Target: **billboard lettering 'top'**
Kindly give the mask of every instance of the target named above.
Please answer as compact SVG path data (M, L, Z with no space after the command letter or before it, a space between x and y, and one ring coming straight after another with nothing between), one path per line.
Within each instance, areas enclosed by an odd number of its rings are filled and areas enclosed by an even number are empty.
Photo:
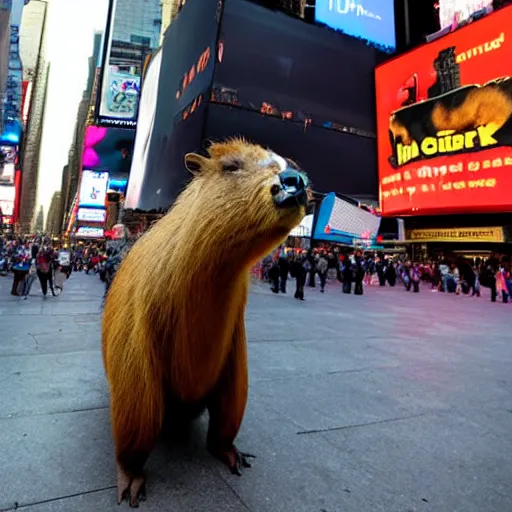
M361 3L356 2L353 0L329 0L329 10L332 12L336 12L340 14L346 14L353 13L357 16L364 16L378 20L382 20L381 16L366 9L364 7Z
M392 51L396 48L395 22L394 11L394 0L317 0L315 11L316 21L351 36L361 38Z

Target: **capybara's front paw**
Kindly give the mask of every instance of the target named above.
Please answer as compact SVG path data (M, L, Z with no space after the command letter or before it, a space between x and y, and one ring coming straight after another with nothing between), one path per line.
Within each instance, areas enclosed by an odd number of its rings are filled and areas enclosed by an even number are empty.
M242 476L242 467L250 469L251 465L248 459L255 458L255 456L248 453L240 452L233 444L230 449L226 450L218 449L214 447L209 447L210 453L227 465L231 472L239 476Z
M117 473L117 501L119 505L126 500L131 508L138 508L140 501L145 501L146 495L145 476L142 474L137 476L133 476L124 471L118 464Z

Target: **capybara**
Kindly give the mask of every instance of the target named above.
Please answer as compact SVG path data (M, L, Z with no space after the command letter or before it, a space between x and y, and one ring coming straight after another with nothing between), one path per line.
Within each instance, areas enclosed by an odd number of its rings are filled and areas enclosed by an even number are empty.
M437 131L453 130L457 132L474 129L481 126L486 126L491 135L500 129L508 120L512 114L512 99L505 89L498 84L493 83L470 90L462 104L453 108L448 108L440 102L435 104L432 114L432 122Z
M465 86L437 98L418 103L401 109L395 112L390 116L389 127L395 142L399 137L404 145L410 145L415 140L420 143L422 136L435 136L438 132L449 131L462 132L475 129L481 126L486 126L489 134L492 135L505 125L512 115L512 79L504 78L487 83L482 86Z
M184 165L195 175L167 214L136 242L121 265L107 296L102 327L103 358L111 394L111 417L116 454L118 503L126 499L135 508L146 493L143 467L161 431L164 420L177 423L186 412L209 410L207 446L212 454L226 463L233 473L240 474L241 466L250 467L246 454L239 451L234 444L245 410L248 388L248 378L244 315L248 293L249 271L253 264L285 239L288 234L303 218L308 200L308 178L290 161L268 150L240 139L211 145L207 157L188 153Z

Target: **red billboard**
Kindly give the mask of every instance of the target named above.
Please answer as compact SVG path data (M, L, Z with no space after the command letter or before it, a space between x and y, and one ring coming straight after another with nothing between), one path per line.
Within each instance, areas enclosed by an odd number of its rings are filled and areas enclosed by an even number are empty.
M379 195L383 215L397 215L512 211L512 5L376 68L377 129L378 143Z

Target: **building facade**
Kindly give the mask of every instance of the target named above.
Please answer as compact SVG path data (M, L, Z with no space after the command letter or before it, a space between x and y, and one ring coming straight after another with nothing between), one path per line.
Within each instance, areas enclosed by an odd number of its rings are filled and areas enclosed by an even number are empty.
M20 47L20 52L23 65L23 79L30 83L31 97L25 100L29 102L29 108L24 133L20 158L21 180L21 189L20 208L17 228L22 233L29 233L33 231L37 215L35 211L38 176L40 149L49 72L49 65L46 61L45 54L45 33L48 3L38 0L32 0L24 9L21 28Z

